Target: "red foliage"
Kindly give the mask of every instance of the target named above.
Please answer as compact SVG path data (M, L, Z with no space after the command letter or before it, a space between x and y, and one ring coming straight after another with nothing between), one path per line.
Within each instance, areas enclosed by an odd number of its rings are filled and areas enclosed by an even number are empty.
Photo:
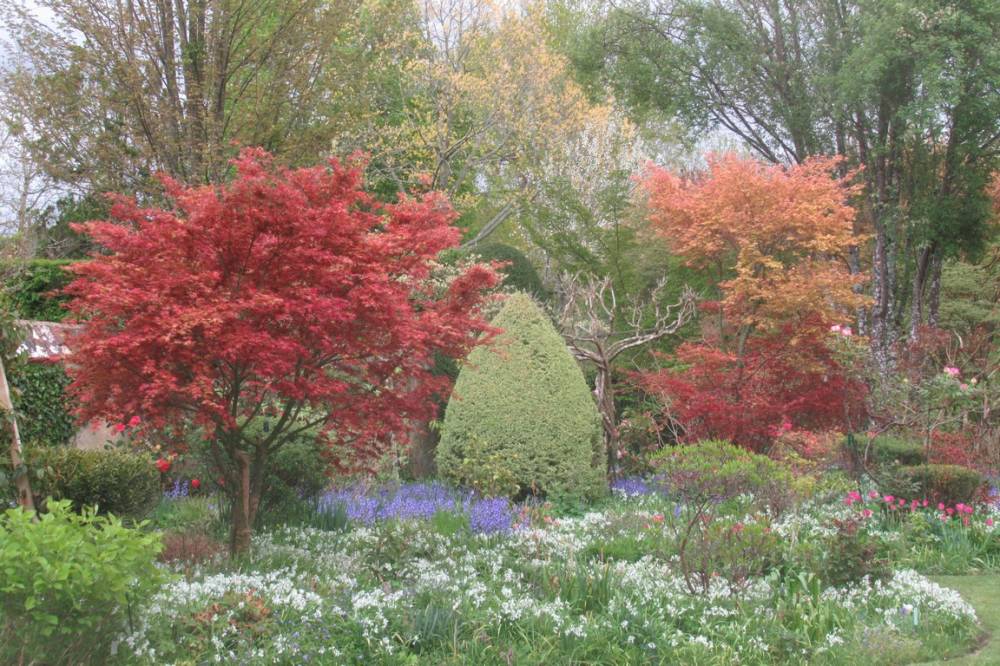
M358 462L380 454L390 432L399 442L405 419L430 417L434 409L433 393L447 389L447 379L431 373L435 353L461 358L489 329L479 312L484 290L497 282L493 269L479 264L468 269L443 290L429 280L437 253L457 244L456 214L442 195L433 192L383 205L363 191L361 164L287 170L276 166L261 149L246 149L235 162L236 178L223 186L186 187L165 177L164 182L173 205L168 209L142 208L131 198L115 197L110 220L75 226L103 247L90 261L72 267L78 278L65 290L74 297L69 307L84 324L69 371L82 419L124 420L128 415L141 415L141 429L155 430L188 418L204 428L227 464L217 463L228 487L240 488L237 461L245 451L257 467L307 417L335 435L339 445L351 447ZM273 420L267 436L255 441L240 428L247 417L269 414Z
M776 437L791 429L809 430L850 429L863 413L865 389L861 382L851 379L840 365L826 343L827 330L818 326L797 333L786 326L773 335L750 337L742 357L702 344L685 343L677 350L677 359L687 366L680 370L662 370L638 375L643 388L661 397L669 412L685 427L685 440L722 439L759 451L767 450Z
M987 471L988 465L982 460L975 447L972 435L968 432L946 432L937 430L932 433L928 454L928 462L936 464L950 464L963 466L982 471Z

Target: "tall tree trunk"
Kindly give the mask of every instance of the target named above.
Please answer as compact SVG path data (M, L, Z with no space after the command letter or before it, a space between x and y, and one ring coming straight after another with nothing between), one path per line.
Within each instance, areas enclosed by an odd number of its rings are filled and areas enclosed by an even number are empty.
M2 358L0 361L0 410L6 418L10 426L11 441L10 446L10 455L18 497L18 502L21 507L33 513L35 508L29 479L23 464L21 443L8 383Z
M909 334L910 341L917 341L919 330L924 323L925 305L925 299L928 291L927 286L935 252L932 245L925 245L917 251L916 265L912 280L911 308Z
M610 364L598 364L594 392L596 404L601 417L604 436L605 451L608 458L608 471L617 470L617 459L616 455L619 447L619 441Z
M892 369L892 287L889 274L893 268L890 264L889 238L884 223L876 219L875 247L873 257L873 281L874 301L872 309L870 325L870 341L872 353L880 376L887 377Z
M937 328L939 321L940 299L943 260L942 253L938 250L934 255L931 262L929 281L929 292L927 302L927 322L929 326Z

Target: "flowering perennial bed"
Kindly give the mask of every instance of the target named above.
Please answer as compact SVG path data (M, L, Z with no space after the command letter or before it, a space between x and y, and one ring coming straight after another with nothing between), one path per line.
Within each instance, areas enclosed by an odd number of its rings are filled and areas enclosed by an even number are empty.
M530 525L504 501L484 504L488 527L475 528L475 503L430 485L378 496L373 504L346 495L335 501L353 503L351 529L336 532L288 526L257 537L252 557L237 566L220 562L189 573L164 587L139 614L133 628L117 645L118 654L138 663L416 663L537 664L569 663L798 664L901 664L963 651L975 641L979 631L974 610L957 594L902 566L880 579L866 576L837 586L826 585L798 562L792 551L800 544L837 533L831 526L857 513L860 499L811 503L770 523L786 554L765 573L737 584L721 575L713 575L704 593L691 594L670 546L679 524L673 518L679 508L659 493L619 496L602 511L568 519L541 518ZM884 509L868 525L875 536L894 532ZM441 517L466 515L464 525ZM765 517L745 516L748 525ZM972 529L986 529L981 519Z

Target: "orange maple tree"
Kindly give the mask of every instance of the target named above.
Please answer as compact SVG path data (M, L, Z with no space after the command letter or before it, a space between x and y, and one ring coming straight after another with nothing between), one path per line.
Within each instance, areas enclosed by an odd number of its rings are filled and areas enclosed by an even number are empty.
M831 324L843 322L865 299L855 288L864 277L850 272L847 252L861 240L853 231L855 213L848 201L856 191L851 174L835 177L838 161L830 158L814 158L794 167L775 166L730 154L710 157L706 171L686 178L654 166L645 179L652 227L690 266L714 273L720 298L704 303L703 310L718 314L716 326L703 326L705 340L680 346L676 357L685 367L639 374L639 384L662 399L672 417L684 427L684 439L719 438L764 451L778 435L789 430L850 427L862 409L863 386L842 365L827 343ZM851 329L837 325L836 338Z
M659 167L650 168L644 183L649 196L650 220L657 231L666 238L672 250L694 267L713 271L719 281L722 312L737 326L774 328L794 318L819 314L828 320L861 304L863 298L852 289L863 277L850 274L846 259L849 248L860 241L853 231L855 212L847 201L858 189L850 183L852 174L840 178L832 176L839 163L835 158L814 158L795 166L768 165L732 154L710 156L707 171L693 177L681 177Z

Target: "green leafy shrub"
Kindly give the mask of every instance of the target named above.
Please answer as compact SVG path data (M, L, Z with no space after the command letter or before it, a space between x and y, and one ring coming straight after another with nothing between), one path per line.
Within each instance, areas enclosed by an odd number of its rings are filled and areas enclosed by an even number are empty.
M884 492L900 497L926 497L950 505L961 502L968 503L975 501L984 483L984 478L979 472L959 465L939 464L929 464L899 467L897 474L892 475L881 487Z
M510 296L492 323L504 331L492 346L476 348L461 371L445 415L437 456L437 466L441 474L464 485L475 480L467 471L477 465L492 466L491 461L505 460L518 487L518 494L535 493L558 499L593 497L605 492L606 461L599 416L581 371L549 319L529 295L517 294Z
M46 498L69 501L76 510L96 505L99 512L134 519L144 517L157 503L161 495L159 474L148 456L121 450L83 450L67 447L44 448L28 446L25 451L32 489L39 507ZM1 461L0 468L11 484L13 478L8 461Z
M652 459L652 464L664 478L670 493L683 501L677 516L681 524L675 532L675 548L686 584L691 593L707 594L713 573L721 573L735 590L752 576L762 574L778 560L778 541L769 529L763 509L777 517L792 501L792 476L790 470L776 461L725 442L711 440L666 449ZM756 515L753 521L720 520L726 505L740 504L734 513Z
M788 468L776 461L723 441L709 440L687 445L681 445L667 448L653 458L652 463L659 474L664 475L669 491L683 500L685 504L695 506L714 504L741 497L751 498L758 508L767 508L777 515L791 503L792 476Z
M61 305L68 299L56 293L68 284L73 276L64 269L73 261L41 259L35 259L26 263L24 267L16 272L9 289L13 303L21 318L46 321L62 321L68 312Z
M69 501L49 502L47 511L34 523L31 515L19 508L8 510L0 520L0 662L51 664L107 663L111 641L125 628L130 611L162 582L164 575L153 563L161 547L159 534L124 527L117 518L99 516L89 509L80 514L72 512Z
M22 440L33 444L66 445L77 431L70 410L71 406L65 388L71 383L61 363L18 363L15 371L10 373L8 378L13 391L13 400L18 418L18 426Z
M836 532L824 540L820 560L816 572L826 585L841 586L857 582L867 576L872 580L886 580L891 574L890 562L879 554L879 541L870 536L864 528L864 522L855 516L847 519L833 519Z
M682 543L680 556L684 558L685 573L696 589L704 593L708 593L713 576L721 576L728 582L731 590L737 591L745 587L752 579L766 574L782 560L781 540L770 528L769 522L762 519L749 522L728 518L709 521L703 529L691 529L687 543Z
M273 456L265 477L260 511L264 513L276 511L299 502L314 503L329 485L330 481L329 474L330 464L324 454L324 448L313 433L311 437L303 437L290 442L278 450Z

